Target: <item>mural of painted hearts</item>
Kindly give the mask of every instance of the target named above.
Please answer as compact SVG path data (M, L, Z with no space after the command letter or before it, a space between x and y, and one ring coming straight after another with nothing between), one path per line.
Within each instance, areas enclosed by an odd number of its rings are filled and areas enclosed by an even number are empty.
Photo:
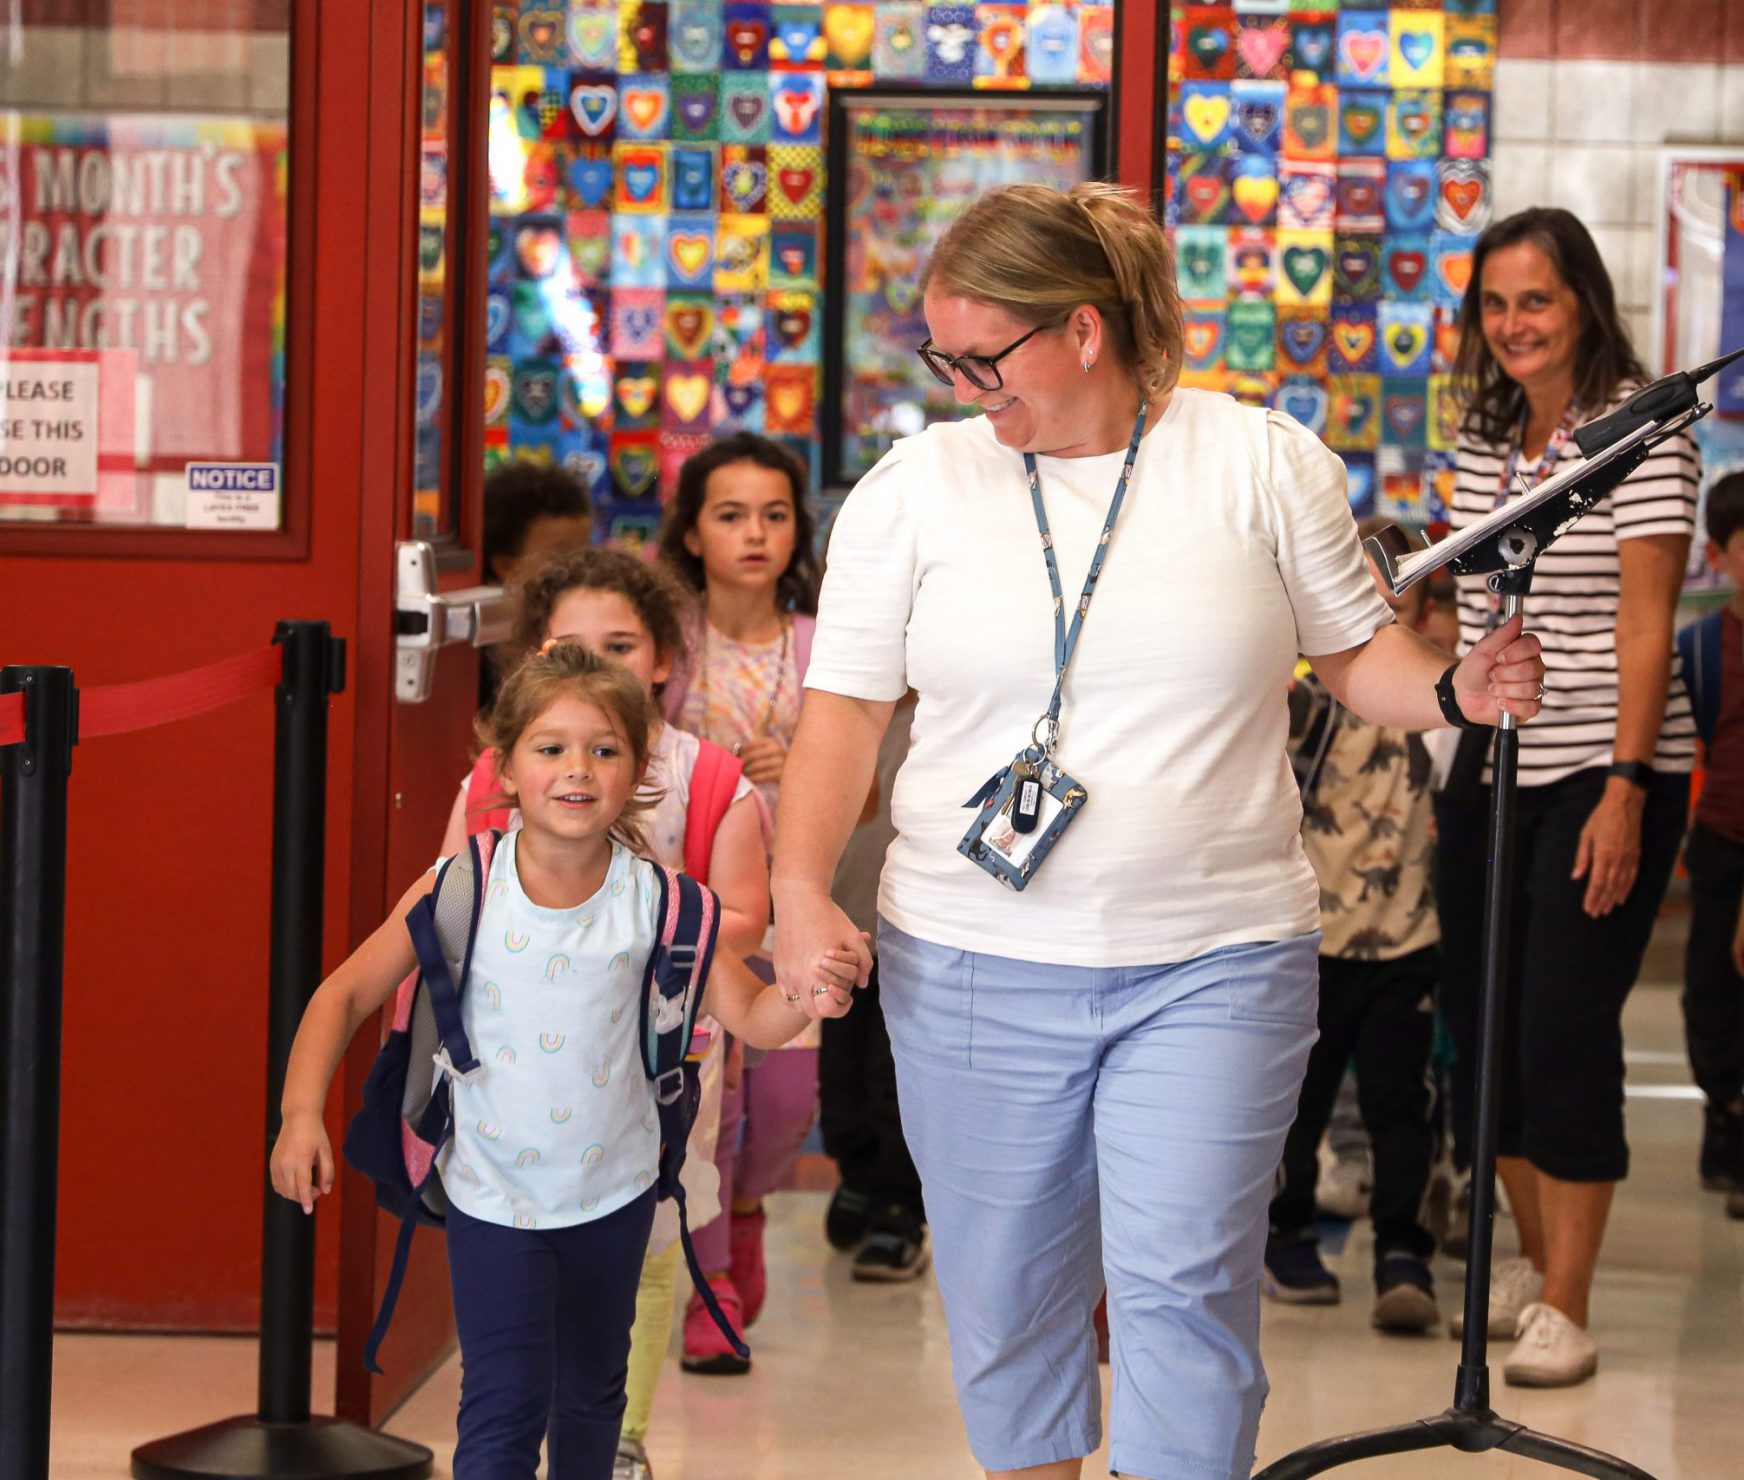
M510 308L508 298L498 290L487 294L487 344L497 344L508 330L510 318Z
M1365 320L1337 320L1331 326L1333 347L1352 365L1359 365L1367 357L1374 347L1376 334L1375 325Z
M783 346L790 349L796 349L806 344L812 326L813 316L810 308L796 307L781 310L775 316L774 325L778 339Z
M699 70L717 62L720 34L716 28L703 20L688 18L671 28L669 42L675 60L688 68Z
M705 352L712 329L712 311L699 303L668 306L666 321L667 335L673 346L684 359L696 359Z
M1374 31L1349 30L1342 33L1339 39L1340 57L1346 68L1359 82L1373 81L1379 74L1387 56L1388 41L1384 32Z
M542 9L522 12L519 25L520 35L531 60L544 62L555 59L556 46L563 33L564 16L561 10Z
M516 367L513 379L513 400L515 407L524 418L535 423L545 423L557 414L557 368L550 360L526 361Z
M629 198L636 203L643 203L655 198L659 183L659 169L655 164L631 163L624 166L622 177Z
M763 53L767 38L767 26L760 21L737 19L728 24L726 31L726 41L728 49L742 67L751 68Z
M578 84L572 89L570 101L571 111L577 125L585 136L592 138L601 137L609 130L617 112L618 98L615 89L609 86L593 84Z
M1396 249L1387 255L1387 273L1401 290L1408 294L1413 292L1421 281L1427 265L1425 255L1422 251L1413 249Z
M1372 297L1379 289L1380 245L1378 240L1369 240L1357 245L1341 247L1335 261L1336 286L1346 294L1356 298Z
M628 417L634 420L644 418L653 407L659 386L654 376L620 376L615 384L619 408Z
M753 212L764 198L767 182L767 166L759 161L733 162L726 168L723 181L726 194L738 213L743 214Z
M735 384L724 387L723 398L728 415L733 419L742 420L754 409L760 397L760 386L753 384Z
M515 238L517 257L523 272L527 277L544 278L551 274L563 252L562 237L555 225L524 225L517 230Z
M1244 26L1238 33L1236 41L1237 55L1255 78L1266 78L1281 59L1289 44L1289 33L1282 24Z
M679 268L684 277L694 279L700 275L708 263L712 252L712 240L706 233L672 232L668 239L668 251L673 261Z
M1323 430L1326 422L1328 403L1326 391L1315 383L1298 381L1289 383L1281 390L1278 400L1278 407L1297 420L1309 430L1317 434Z
M664 90L645 88L632 88L624 91L620 102L625 115L638 130L644 133L653 131L664 115L667 105L667 95Z
M573 10L569 17L569 44L573 62L579 69L589 71L615 71L617 46L617 15L615 11Z
M605 201L613 185L613 165L609 159L589 158L577 158L571 162L570 174L571 184L584 206L590 209L597 208Z
M1435 41L1433 36L1422 31L1406 30L1398 36L1399 51L1412 70L1422 70L1432 59L1435 53Z
M1187 321L1184 327L1184 350L1189 362L1206 363L1215 353L1221 339L1221 321L1215 319L1193 318Z
M653 483L657 472L657 456L654 448L640 444L631 444L614 448L611 458L613 473L626 497L636 498L644 494Z
M1341 117L1344 130L1350 140L1358 150L1365 150L1380 133L1384 119L1380 109L1366 102L1348 99L1343 106Z
M1465 180L1449 178L1442 185L1442 198L1459 221L1466 221L1480 202L1483 193L1481 184L1475 180Z
M1334 413L1339 423L1352 439L1360 438L1375 414L1375 397L1366 393L1347 391L1337 397L1334 406Z
M607 463L603 453L590 449L571 451L566 457L565 463L590 491L596 488L606 473Z
M1396 115L1400 131L1414 144L1418 144L1430 134L1434 122L1431 111L1426 104L1415 101L1400 101L1396 107Z
M1202 297L1219 296L1224 289L1222 253L1208 243L1195 239L1180 244L1179 265L1184 288L1190 287L1195 290L1188 296Z
M1437 272L1446 287L1456 296L1463 296L1469 285L1473 260L1468 252L1438 254L1436 261Z
M1207 72L1215 70L1228 52L1230 45L1230 34L1220 27L1202 25L1191 28L1188 33L1187 44L1189 52Z
M1280 184L1282 201L1287 208L1305 222L1320 218L1333 201L1333 186L1329 177L1323 175L1291 174L1282 178Z
M1422 398L1419 394L1398 393L1385 395L1383 403L1383 417L1394 439L1409 443L1424 423L1425 410Z
M792 135L801 135L808 131L816 119L821 97L808 89L782 89L775 94L774 103L777 116L784 131Z
M808 419L813 397L808 387L791 381L782 381L769 387L769 402L771 410L786 424L799 424Z
M1397 369L1403 371L1409 368L1427 348L1429 335L1427 327L1420 323L1399 323L1388 327L1383 342L1386 353Z
M487 424L501 423L506 414L510 397L508 371L501 366L493 365L486 367L484 382L484 418Z
M1347 217L1378 217L1381 213L1381 192L1379 180L1358 176L1345 176L1338 183L1338 208L1341 215Z
M831 4L824 12L823 31L831 52L842 68L850 70L864 68L869 63L875 28L874 14L870 5Z
M1327 143L1331 135L1331 113L1325 102L1321 101L1293 103L1290 107L1290 124L1300 142L1309 150L1318 150Z
M1232 183L1233 200L1244 216L1257 225L1266 221L1275 209L1279 193L1277 177L1271 173L1239 175Z
M1282 264L1286 276L1299 295L1306 297L1310 295L1326 271L1329 263L1329 256L1324 248L1293 245L1285 248L1282 254Z
M1332 52L1333 42L1331 28L1323 24L1297 25L1294 37L1294 58L1299 68L1318 73L1326 64Z
M1312 362L1320 352L1326 341L1327 325L1323 319L1285 319L1280 330L1280 338L1286 355L1297 364L1306 365Z
M718 108L718 95L712 91L706 92L686 92L677 94L673 101L679 117L685 128L695 135L705 132L713 122Z
M734 122L742 132L749 133L756 129L765 117L768 105L766 96L762 94L735 92L728 97L728 108Z
M884 292L887 302L900 315L906 315L920 299L918 286L913 280L905 278L892 278L886 281Z
M1196 93L1188 95L1183 104L1183 119L1192 138L1208 147L1214 146L1220 139L1230 115L1230 99L1225 95Z
M1214 175L1196 175L1188 178L1182 183L1189 202L1201 216L1208 216L1219 207L1226 188L1226 182Z
M1244 99L1236 104L1236 114L1239 128L1255 145L1262 144L1271 135L1278 125L1280 110L1279 104L1274 100Z
M789 166L777 172L778 189L796 207L806 200L816 181L816 172L813 168Z
M671 375L666 382L666 402L681 422L690 423L699 420L708 409L711 391L711 382L707 376L701 374Z

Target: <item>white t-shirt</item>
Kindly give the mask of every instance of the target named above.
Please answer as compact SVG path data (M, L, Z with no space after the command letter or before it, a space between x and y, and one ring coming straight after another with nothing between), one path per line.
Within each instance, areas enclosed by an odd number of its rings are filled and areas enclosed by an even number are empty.
M1053 690L1053 606L1020 454L1000 445L984 418L938 425L897 443L851 494L834 526L808 687L866 700L895 701L911 685L919 691L911 751L897 779L891 812L897 829L880 887L880 913L905 933L955 949L1097 968L1188 960L1223 945L1295 937L1318 928L1318 888L1299 841L1300 805L1286 756L1288 683L1298 654L1323 655L1360 645L1391 618L1367 572L1347 501L1343 464L1291 418L1181 387L1146 436L1066 686L1057 762L1087 790L1088 802L1022 894L1012 893L956 851L974 816L963 804L1026 743ZM1125 454L1037 459L1068 612L1077 601Z
M605 880L596 895L574 909L537 906L523 893L515 867L519 830L506 833L492 856L462 1009L463 1026L483 1072L473 1083L453 1083L453 1136L438 1162L444 1189L453 1205L481 1221L526 1228L563 1227L601 1218L631 1202L654 1184L661 1142L656 1105L639 1050L640 998L645 963L659 935L659 885L653 865L614 844Z

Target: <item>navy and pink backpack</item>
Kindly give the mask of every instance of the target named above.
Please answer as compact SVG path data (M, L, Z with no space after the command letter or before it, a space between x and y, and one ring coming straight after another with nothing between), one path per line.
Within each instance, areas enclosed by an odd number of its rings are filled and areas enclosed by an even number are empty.
M409 913L406 921L420 965L398 989L391 1029L364 1084L362 1105L347 1130L343 1149L347 1162L375 1182L378 1204L402 1220L386 1290L365 1350L365 1367L378 1373L377 1352L393 1314L415 1230L420 1223L442 1226L449 1208L435 1164L452 1131L451 1078L467 1083L483 1071L464 1032L461 1005L483 903L483 888L500 834L489 828L470 836L467 847L443 864L433 888ZM645 1071L655 1091L662 1142L656 1186L659 1198L677 1202L684 1258L710 1315L741 1357L750 1353L719 1307L694 1253L679 1176L700 1097L701 1049L694 1032L719 928L719 903L711 891L687 875L659 867L661 933L645 969L640 1002L640 1033Z

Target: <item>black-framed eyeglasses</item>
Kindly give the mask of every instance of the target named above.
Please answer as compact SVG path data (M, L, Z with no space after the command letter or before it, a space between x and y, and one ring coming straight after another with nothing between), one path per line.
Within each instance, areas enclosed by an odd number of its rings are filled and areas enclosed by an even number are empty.
M997 367L1000 362L1049 325L1039 325L991 356L966 355L952 356L935 347L930 336L917 348L917 353L937 380L947 387L954 387L954 373L960 373L969 384L983 391L1000 390L1003 385L1002 376Z

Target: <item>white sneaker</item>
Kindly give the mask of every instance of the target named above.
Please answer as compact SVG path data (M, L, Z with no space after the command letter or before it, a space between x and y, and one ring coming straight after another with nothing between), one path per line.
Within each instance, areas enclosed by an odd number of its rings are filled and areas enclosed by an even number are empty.
M1488 1312L1487 1333L1490 1340L1513 1339L1521 1334L1521 1319L1524 1311L1543 1296L1544 1279L1528 1259L1523 1257L1501 1261L1493 1266ZM1454 1313L1450 1321L1450 1335L1456 1339L1463 1338L1463 1307Z
M1330 1217L1358 1221L1368 1216L1371 1202L1372 1178L1367 1157L1334 1160L1330 1167L1323 1168L1316 1187L1316 1202L1319 1212Z
M1598 1362L1598 1348L1589 1334L1556 1308L1542 1303L1532 1303L1520 1315L1520 1337L1504 1365L1504 1379L1513 1386L1558 1387L1576 1385L1595 1373Z

